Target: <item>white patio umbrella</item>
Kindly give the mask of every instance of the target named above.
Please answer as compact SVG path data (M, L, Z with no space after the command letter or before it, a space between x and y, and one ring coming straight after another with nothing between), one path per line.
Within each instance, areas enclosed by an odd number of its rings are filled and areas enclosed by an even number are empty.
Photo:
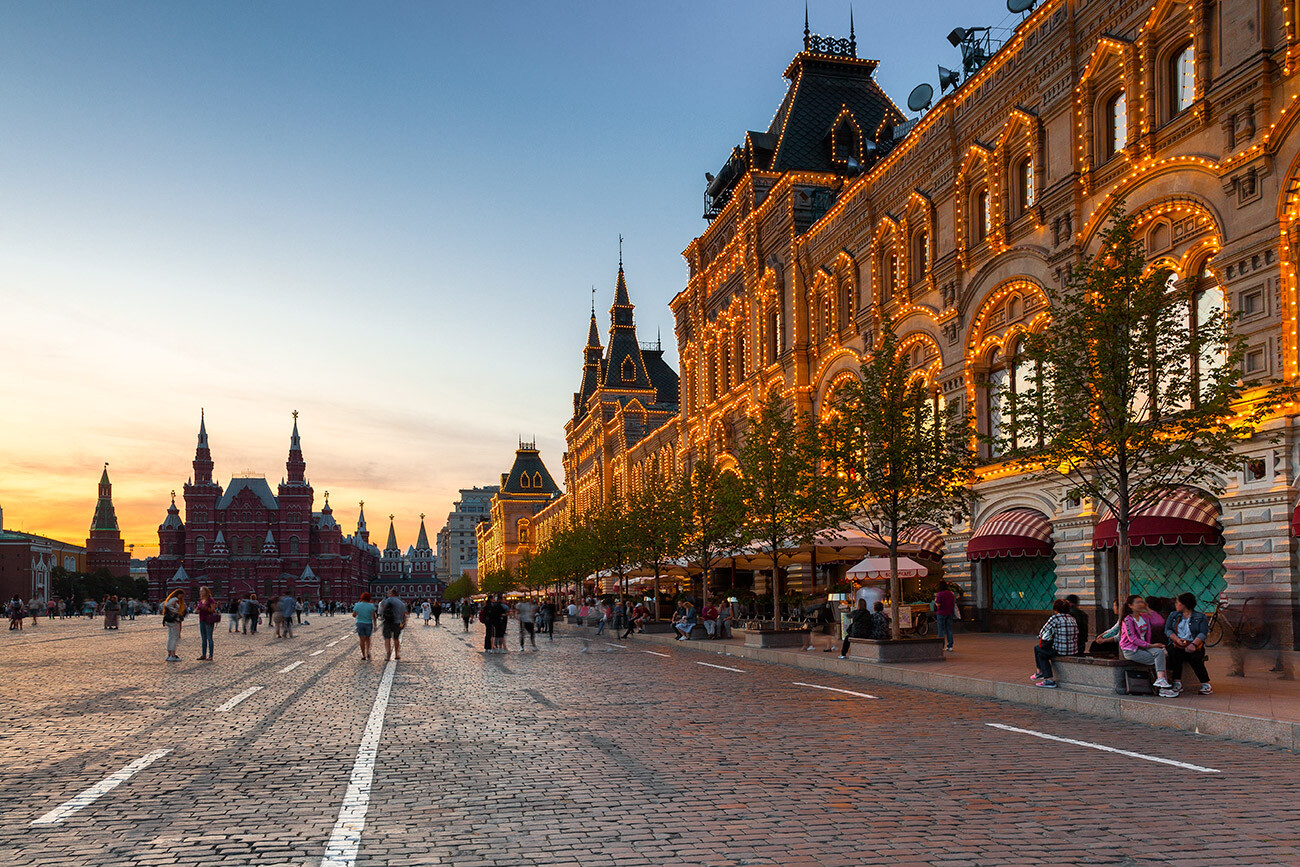
M847 573L848 578L858 580L871 580L888 579L891 574L889 557L869 557L850 567ZM899 557L897 561L898 577L902 579L921 577L928 573L927 567L908 557Z

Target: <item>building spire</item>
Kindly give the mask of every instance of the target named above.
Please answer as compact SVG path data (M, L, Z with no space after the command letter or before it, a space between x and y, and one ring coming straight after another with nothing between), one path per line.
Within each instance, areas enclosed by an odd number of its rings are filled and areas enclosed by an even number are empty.
M856 40L854 28L854 21L852 4L850 4L850 35L849 40L853 55L856 56Z
M208 441L205 423L205 412L204 408L201 408L201 422L198 437L198 445L200 448L204 448L208 447Z
M295 409L292 414L293 418L293 426L288 459L286 463L288 485L305 485L305 461L302 454L301 445L297 422L299 412Z
M197 485L212 485L212 474L214 466L211 456L205 422L205 411L201 407L201 418L195 457L193 462L194 480Z
M806 1L805 6L804 46L805 51L811 50L811 33L809 23L808 3Z

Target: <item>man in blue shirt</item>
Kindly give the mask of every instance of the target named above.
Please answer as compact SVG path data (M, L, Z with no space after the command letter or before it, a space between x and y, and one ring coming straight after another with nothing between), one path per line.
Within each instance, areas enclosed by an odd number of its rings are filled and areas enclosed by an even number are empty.
M283 628L282 637L288 638L293 636L292 628L296 609L296 600L290 591L280 598L279 603L279 609L282 619Z

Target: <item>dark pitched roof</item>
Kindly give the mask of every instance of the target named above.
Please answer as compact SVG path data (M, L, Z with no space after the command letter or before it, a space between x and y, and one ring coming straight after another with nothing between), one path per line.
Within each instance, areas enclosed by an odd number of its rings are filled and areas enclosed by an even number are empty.
M515 461L501 489L501 493L514 494L527 494L553 496L559 494L560 490L542 461L538 451L533 447L523 445L517 450Z
M279 506L276 498L264 477L234 477L215 507L220 510L228 508L237 494L246 489L250 490L267 509L278 510Z
M831 162L830 133L842 111L848 109L865 139L874 139L883 122L890 126L906 119L872 77L877 62L870 60L825 56L803 52L794 59L786 73L792 83L768 131L768 139L760 142L751 137L751 142L758 147L772 147L773 154L767 169L773 171L804 170L830 172L844 167Z
M670 405L676 408L679 404L679 390L680 386L679 375L668 364L663 358L663 349L652 350L642 349L641 353L650 379L656 390L656 403L660 405Z
M652 387L640 349L634 322L634 306L630 301L623 267L620 261L614 303L611 309L611 324L608 350L604 365L604 384L606 388L618 390L647 390Z

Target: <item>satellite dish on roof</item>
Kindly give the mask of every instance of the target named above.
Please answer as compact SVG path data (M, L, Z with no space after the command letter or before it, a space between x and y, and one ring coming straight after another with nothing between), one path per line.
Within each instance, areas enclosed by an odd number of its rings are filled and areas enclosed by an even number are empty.
M1038 0L1007 0L1007 8L1012 13L1023 13L1033 8Z
M948 69L938 65L939 82L941 87L941 92L946 92L949 88L957 86L960 74L956 71Z
M932 102L933 94L933 87L929 84L923 82L915 87L910 93L907 100L907 105L910 111L919 112L929 108Z

